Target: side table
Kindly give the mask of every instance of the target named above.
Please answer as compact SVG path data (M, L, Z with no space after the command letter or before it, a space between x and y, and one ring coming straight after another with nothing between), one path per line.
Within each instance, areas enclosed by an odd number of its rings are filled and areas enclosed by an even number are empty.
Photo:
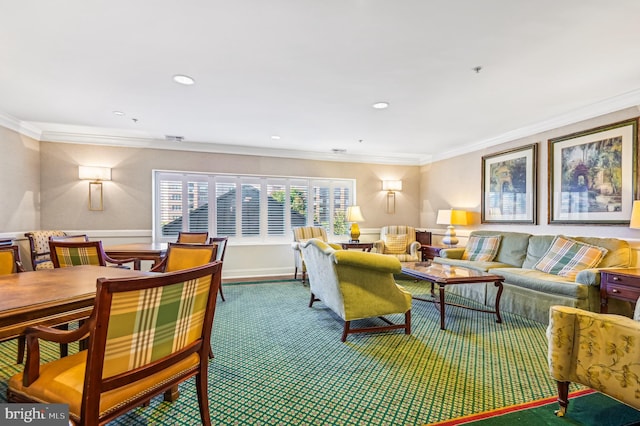
M422 255L422 261L432 260L435 257L439 257L439 253L441 249L446 248L445 246L422 245L419 249Z
M340 242L339 244L341 245L344 250L353 249L360 249L363 251L370 252L374 246L374 243L358 242Z
M601 302L600 313L608 313L608 299L611 298L635 303L640 296L640 268L632 268L626 269L623 268L619 269L611 269L601 271L601 277L600 292Z

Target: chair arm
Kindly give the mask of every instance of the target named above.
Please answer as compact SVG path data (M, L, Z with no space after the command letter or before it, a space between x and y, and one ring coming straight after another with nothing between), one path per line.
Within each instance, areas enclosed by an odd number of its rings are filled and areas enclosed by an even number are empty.
M120 265L122 265L128 263L132 263L136 264L136 262L140 262L140 258L115 259L111 258L105 254L103 254L106 262L115 264Z
M328 243L329 246L335 250L343 250L342 245L334 243Z
M378 240L374 242L374 249L376 253L383 254L384 252L384 241L382 240Z
M370 253L358 251L353 251L343 250L341 251L337 251L332 255L335 263L339 265L350 266L388 273L401 273L401 264L397 257L374 253Z
M56 328L44 326L35 326L29 327L25 330L26 342L27 356L24 369L23 382L23 386L30 386L39 376L40 355L39 348L39 339L60 343L68 343L80 340L88 336L91 330L94 326L94 322L91 317L85 321L75 330L61 330Z
M413 241L408 245L408 249L407 252L411 254L410 255L414 257L421 257L421 255L419 256L418 253L419 248L420 250L421 244L417 241Z
M150 269L150 272L164 272L166 267L167 260L167 256L166 256L162 258L162 260Z
M300 242L295 241L297 242L291 242L291 248L295 251L301 251Z
M465 249L457 247L458 248L444 248L440 250L440 257L444 258L457 259L462 259L463 254Z

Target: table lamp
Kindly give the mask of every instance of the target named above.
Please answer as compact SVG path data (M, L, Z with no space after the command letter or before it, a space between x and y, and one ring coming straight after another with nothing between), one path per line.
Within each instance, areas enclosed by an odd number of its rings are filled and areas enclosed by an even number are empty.
M466 211L449 209L447 210L439 210L436 221L436 224L447 225L447 230L442 240L443 243L450 247L457 245L459 241L456 236L454 225L467 225L467 215Z
M359 226L357 222L361 222L365 220L362 214L359 206L351 206L347 208L346 217L346 222L351 222L350 233L351 238L350 242L359 242L360 231Z
M635 200L633 203L632 211L631 216L629 227L635 229L640 229L640 200Z

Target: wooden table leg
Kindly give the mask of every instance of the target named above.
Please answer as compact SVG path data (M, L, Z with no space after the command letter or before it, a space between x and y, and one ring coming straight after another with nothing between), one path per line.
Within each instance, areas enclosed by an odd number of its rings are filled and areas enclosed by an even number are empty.
M441 330L445 330L445 295L444 286L440 285L439 287L440 305L440 314Z
M495 307L497 318L496 322L498 323L502 323L502 319L500 314L500 310L499 308L501 295L503 291L503 286L502 281L497 281L493 283L495 284L494 285L498 287L498 290L496 298Z

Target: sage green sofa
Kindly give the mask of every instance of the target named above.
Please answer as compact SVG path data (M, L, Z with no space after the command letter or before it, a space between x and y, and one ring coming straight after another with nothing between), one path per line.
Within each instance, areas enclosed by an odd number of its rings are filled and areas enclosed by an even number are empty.
M556 235L534 235L526 233L491 231L473 231L470 236L486 237L491 236L501 236L498 252L492 261L480 261L462 260L465 248L448 248L440 250L440 256L433 260L438 263L459 266L501 275L505 278L503 291L500 303L500 310L521 315L545 324L549 322L549 308L554 305L561 305L578 308L594 312L600 312L600 268L624 268L633 266L635 262L631 249L627 241L614 238L580 237L568 237L574 240L607 249L607 253L594 268L582 270L572 279L544 272L534 269L534 265L543 257L553 242ZM461 285L451 286L447 291L479 302L489 306L494 306L498 289L492 284L483 286L473 285ZM616 300L609 300L609 312L631 316L632 312L631 304Z
M385 331L397 329L403 329L407 335L411 333L411 310L412 298L410 293L395 282L394 275L401 272L401 263L397 258L380 254L357 251L342 250L319 239L313 238L300 244L306 264L311 295L309 307L313 307L314 301L320 301L345 321L341 341L345 341L348 334L373 331ZM389 320L375 318L394 314L403 314L405 323L392 324ZM351 321L373 318L359 323L363 326L356 328L351 327Z

